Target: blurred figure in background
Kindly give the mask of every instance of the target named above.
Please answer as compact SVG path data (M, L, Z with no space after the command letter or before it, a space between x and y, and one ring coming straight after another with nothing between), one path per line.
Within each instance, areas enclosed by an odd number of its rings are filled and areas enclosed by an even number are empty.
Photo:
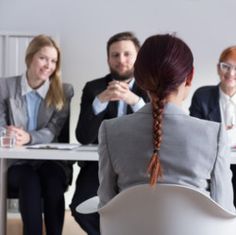
M217 70L220 80L220 84L213 86L205 86L197 89L193 96L192 101L190 108L190 115L199 118L218 122L223 123L227 131L228 139L228 143L230 147L236 145L236 46L232 46L225 49L221 54L217 66ZM236 166L231 164L231 169L233 173L233 177L232 179L234 190L234 203L236 207Z

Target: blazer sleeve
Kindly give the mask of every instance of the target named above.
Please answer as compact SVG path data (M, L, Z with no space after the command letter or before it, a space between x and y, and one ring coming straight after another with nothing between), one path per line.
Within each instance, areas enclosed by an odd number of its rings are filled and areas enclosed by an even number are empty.
M202 97L201 92L200 93L198 89L193 95L190 107L189 109L190 113L191 116L203 119L207 119L206 118L203 111L203 107L204 97Z
M6 103L4 95L3 96L4 92L2 91L6 90L5 86L3 86L3 83L0 83L0 127L3 127L7 125L7 117L6 113L8 112Z
M76 129L76 137L78 141L82 144L86 144L97 143L98 135L98 131L101 124L105 117L107 111L106 109L102 112L97 115L96 116L93 110L92 104L97 94L101 92L101 91L105 89L105 87L100 88L91 87L89 83L87 83L84 88L83 91L81 101L80 113L79 118Z
M76 136L78 141L82 144L89 144L98 142L98 131L101 124L104 119L108 119L113 118L117 116L117 110L116 106L109 103L106 109L102 112L96 115L93 110L92 104L96 96L107 88L107 79L106 77L101 80L94 82L88 82L85 86L83 90L81 101L80 115L76 129ZM132 91L139 96L143 98L144 102L149 101L147 93L138 88L135 83ZM128 105L128 113L134 113Z
M99 130L99 145L98 149L99 155L99 182L100 184L98 190L98 195L100 200L99 207L101 207L107 203L112 198L117 194L118 194L117 179L117 175L114 170L111 159L111 155L110 155L108 138L106 128L106 122L108 121L104 121L101 125L100 129Z
M212 198L222 206L230 211L235 213L235 208L233 202L233 194L232 181L231 183L232 177L232 173L230 169L230 150L227 141L226 131L223 125L221 125L220 128L218 138L218 149L216 159L213 170L212 169L211 180L210 193Z
M68 117L70 110L70 103L72 98L74 94L74 91L72 85L68 84L64 84L63 86L65 97L65 104L62 110L58 111L54 109L52 113L51 117L48 123L45 125L41 128L30 132L31 136L31 140L30 144L49 143L55 141L60 133L61 130L64 124Z

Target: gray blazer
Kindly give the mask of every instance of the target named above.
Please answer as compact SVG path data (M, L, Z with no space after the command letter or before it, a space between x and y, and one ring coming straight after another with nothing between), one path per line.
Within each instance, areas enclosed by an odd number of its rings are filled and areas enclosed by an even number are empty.
M199 119L186 115L179 107L170 103L165 106L163 121L163 131L162 142L160 152L160 157L163 171L163 175L159 182L160 183L181 184L196 188L208 194L217 202L231 211L235 211L233 203L233 194L231 182L231 176L229 157L229 150L225 142L224 132L219 123ZM147 173L147 166L149 162L153 151L152 130L152 118L151 105L147 104L137 112L133 114L119 118L104 121L101 126L99 132L99 174L100 186L98 190L98 194L100 198L100 206L104 205L113 197L121 191L131 186L149 182L149 176Z
M14 76L16 77L2 78L0 80L0 126L10 125L14 125L18 127L21 127L26 130L27 128L27 107L26 100L25 96L22 96L21 87L21 76ZM31 136L31 140L30 144L48 143L56 141L59 134L69 114L70 102L74 94L73 87L69 84L63 84L64 94L65 92L66 102L65 106L62 111L58 111L53 107L47 107L45 101L43 100L40 105L38 115L37 125L37 129L30 132Z

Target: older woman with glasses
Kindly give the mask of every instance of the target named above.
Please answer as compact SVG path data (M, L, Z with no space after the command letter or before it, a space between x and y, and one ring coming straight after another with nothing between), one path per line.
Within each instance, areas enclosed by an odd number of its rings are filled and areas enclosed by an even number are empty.
M217 70L220 78L220 83L215 86L205 86L197 89L193 96L192 101L190 108L190 115L203 119L210 120L223 123L226 127L229 139L229 145L231 146L236 144L236 46L232 46L225 49L221 54L219 58L219 62L217 66ZM231 165L231 169L233 173L233 179L232 179L234 190L234 203L236 206L236 167Z

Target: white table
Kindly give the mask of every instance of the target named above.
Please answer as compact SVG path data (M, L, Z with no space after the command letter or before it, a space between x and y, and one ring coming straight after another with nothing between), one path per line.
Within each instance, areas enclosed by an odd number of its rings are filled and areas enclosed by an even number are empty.
M43 160L41 159L50 160L73 160L80 161L78 160L85 161L83 160L90 161L98 161L97 146L79 146L78 144L78 148L70 150L61 150L63 149L58 150L50 149L28 149L24 147L17 147L9 149L5 148L0 148L0 235L6 235L6 196L7 192L6 191L7 163L7 159L38 159Z

